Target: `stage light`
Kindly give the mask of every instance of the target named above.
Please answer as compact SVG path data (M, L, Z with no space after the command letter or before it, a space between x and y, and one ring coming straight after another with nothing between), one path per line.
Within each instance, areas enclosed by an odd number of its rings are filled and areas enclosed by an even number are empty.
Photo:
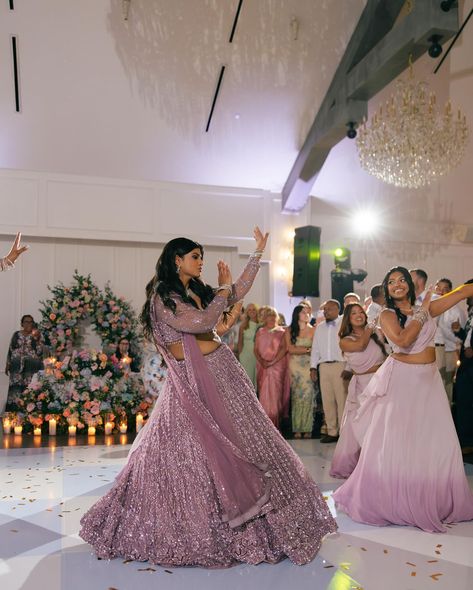
M334 250L334 262L336 269L350 269L351 265L351 253L349 249L344 247L339 247Z
M352 218L352 223L353 227L357 234L361 236L365 236L374 235L378 230L380 226L380 219L378 214L375 210L369 209L356 211Z

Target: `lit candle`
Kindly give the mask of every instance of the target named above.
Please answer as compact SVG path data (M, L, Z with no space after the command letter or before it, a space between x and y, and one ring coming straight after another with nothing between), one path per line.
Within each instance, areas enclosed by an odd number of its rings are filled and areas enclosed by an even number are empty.
M10 434L12 425L10 419L8 418L4 418L3 421L3 430L4 434Z
M77 430L75 425L70 425L68 428L69 436L75 437L76 435L76 430Z
M136 417L136 432L139 432L143 426L143 417L141 414L137 414Z
M49 435L51 436L55 436L56 434L57 419L51 418L49 421Z
M127 431L127 423L125 422L121 422L119 426L119 430L121 434L125 434Z
M33 433L34 431L34 436L41 436L41 428L39 427L35 427Z
M113 427L113 423L110 422L106 422L105 425L105 435L109 435L112 433Z
M15 435L21 435L22 433L22 429L23 429L22 425L18 425L14 427L14 431Z
M93 426L89 426L88 429L88 436L95 436L96 432L96 428Z

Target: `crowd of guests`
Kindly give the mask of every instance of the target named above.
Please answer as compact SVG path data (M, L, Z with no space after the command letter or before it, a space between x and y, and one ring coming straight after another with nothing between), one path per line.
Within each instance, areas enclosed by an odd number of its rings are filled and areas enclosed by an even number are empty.
M310 300L303 300L295 306L289 324L275 308L250 303L242 310L237 321L222 337L234 352L254 385L261 404L275 426L287 431L286 417L290 419L290 430L295 438L309 438L321 435L321 443L338 443L331 472L344 478L356 462L359 452L350 429L351 419L358 409L360 396L372 377L393 349L380 328L379 317L386 304L383 284L376 284L371 289L370 295L363 302L357 293L348 293L342 302L332 299L323 302L314 318ZM465 452L473 452L473 352L472 341L473 299L467 298L467 310L460 304L455 305L436 318L437 326L434 339L437 365L454 415L461 444ZM410 274L415 290L415 306L421 306L427 293L427 273L421 269L412 269ZM452 282L447 278L440 278L435 285L433 300L452 291ZM337 466L338 453L348 462L347 466ZM348 458L344 446L351 448L354 456ZM343 437L339 440L342 429Z

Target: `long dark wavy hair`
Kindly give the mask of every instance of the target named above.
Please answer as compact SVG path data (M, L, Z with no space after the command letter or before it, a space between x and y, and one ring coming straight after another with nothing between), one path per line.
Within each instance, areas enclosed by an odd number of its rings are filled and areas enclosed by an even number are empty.
M382 284L387 308L393 309L396 313L400 325L403 329L407 320L407 316L400 311L396 306L394 301L389 294L388 283L390 276L395 272L400 272L405 279L408 285L408 298L411 305L414 305L416 300L415 287L411 276L409 272L405 267L399 266L390 269L384 278Z
M354 307L359 307L363 313L365 320L363 328L367 323L367 315L365 311L360 303L349 303L344 309L343 315L338 335L340 339L341 339L353 333L353 328L350 321L350 316L351 312ZM383 343L380 339L376 332L372 332L371 338L381 349L384 355L387 356L387 352Z
M298 304L294 309L292 313L292 317L290 327L290 339L292 344L295 344L300 332L299 321L299 314L301 310L306 309L306 305L302 305Z
M146 286L146 301L142 309L140 318L145 336L151 338L152 331L150 310L153 297L159 294L165 306L175 312L176 304L172 298L171 293L179 295L183 301L199 308L193 298L189 297L178 275L176 263L176 256L182 257L195 249L199 249L203 257L204 251L202 245L188 238L180 237L172 240L166 244L157 262L155 274ZM199 279L192 278L187 286L199 298L203 308L207 307L214 297L214 290Z

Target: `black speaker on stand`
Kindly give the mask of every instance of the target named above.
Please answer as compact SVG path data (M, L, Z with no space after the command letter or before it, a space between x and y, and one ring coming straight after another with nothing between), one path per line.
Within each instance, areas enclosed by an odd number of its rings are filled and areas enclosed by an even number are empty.
M292 295L306 297L306 296L319 297L320 244L321 227L312 226L305 226L295 229L294 246L294 267L293 272Z

